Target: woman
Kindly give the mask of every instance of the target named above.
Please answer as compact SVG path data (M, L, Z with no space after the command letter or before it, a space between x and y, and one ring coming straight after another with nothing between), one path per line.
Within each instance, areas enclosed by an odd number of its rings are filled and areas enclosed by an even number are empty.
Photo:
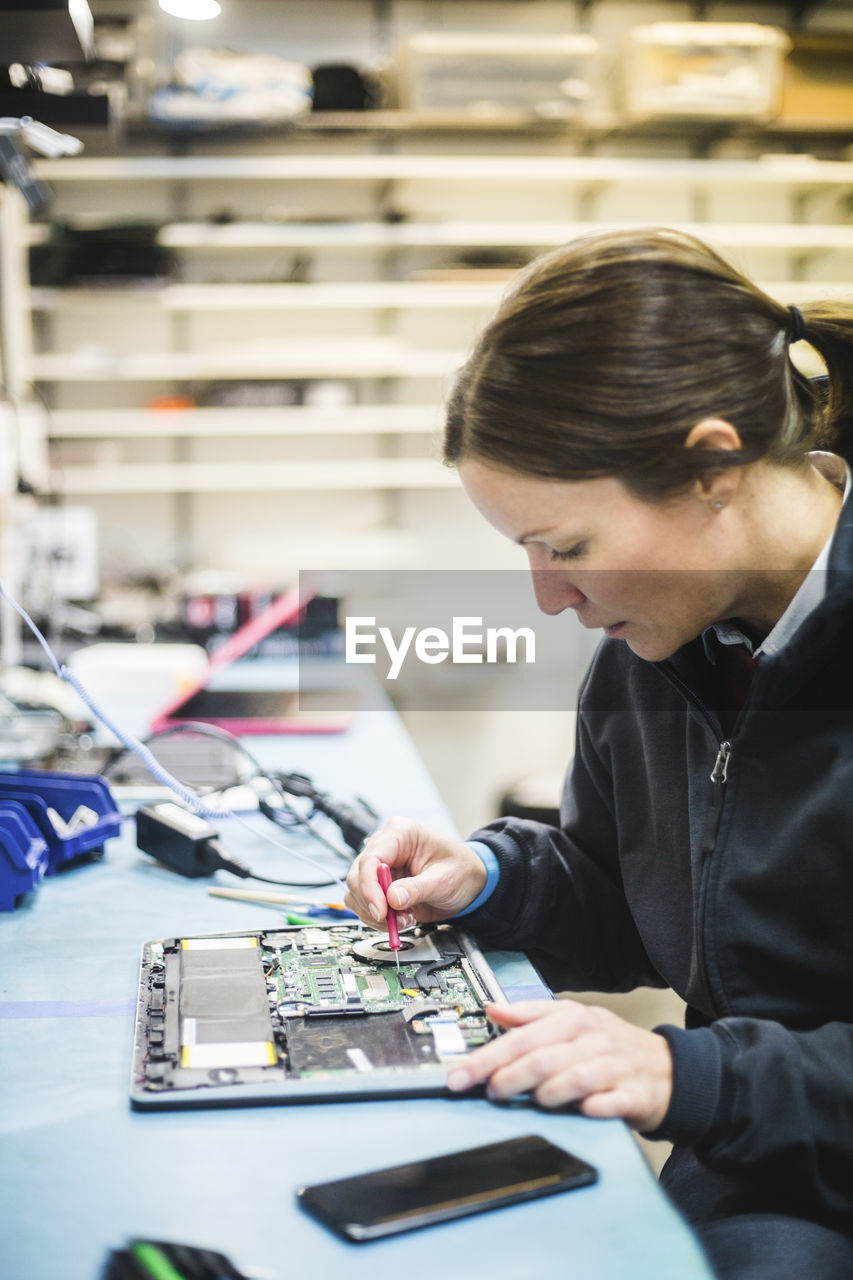
M624 991L640 984L669 985L688 1003L686 1026L641 1030L607 1012L568 1001L527 1003L489 1013L508 1033L474 1053L448 1077L453 1090L484 1082L495 1099L529 1090L544 1107L575 1103L588 1117L620 1116L637 1129L675 1144L661 1181L697 1228L721 1276L801 1277L807 1267L822 1280L853 1276L853 502L844 454L853 450L853 307L827 304L788 309L767 296L700 242L671 231L609 233L577 242L534 263L500 307L458 378L449 406L444 452L480 513L527 552L539 606L548 614L573 609L582 624L606 632L581 690L576 751L557 828L511 819L492 823L463 845L398 818L370 840L349 875L349 903L364 919L384 920L387 902L375 876L378 860L394 868L388 902L408 923L459 917L484 944L527 950L554 988ZM804 336L823 358L828 374L819 391L791 364L789 346Z

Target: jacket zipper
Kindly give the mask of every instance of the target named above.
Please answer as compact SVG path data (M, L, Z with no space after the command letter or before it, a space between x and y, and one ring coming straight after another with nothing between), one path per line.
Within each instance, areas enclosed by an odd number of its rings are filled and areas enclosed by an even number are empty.
M664 675L700 713L719 744L716 757L710 775L712 786L711 801L704 829L699 858L699 880L694 909L694 928L698 979L711 1011L717 1011L717 1005L710 988L703 928L711 866L711 857L715 849L721 820L732 745L729 739L720 739L721 727L705 705L675 671L662 665ZM742 713L737 717L740 723Z
M703 864L714 849L720 822L723 798L723 789L727 780L728 767L731 754L731 740L724 740L720 744L710 778L713 785L711 804L708 815L701 851Z
M715 1007L709 983L703 928L711 866L711 856L715 849L722 813L725 787L731 753L731 740L723 740L720 744L710 776L713 789L701 849L699 872L699 884L696 902L695 929L698 976L711 1006Z

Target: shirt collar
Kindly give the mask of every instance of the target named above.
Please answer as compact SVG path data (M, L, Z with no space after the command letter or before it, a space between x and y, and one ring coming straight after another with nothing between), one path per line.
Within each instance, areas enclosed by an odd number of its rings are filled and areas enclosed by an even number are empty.
M744 644L755 657L775 654L788 642L804 620L821 601L826 593L827 568L834 534L834 529L789 605L772 629L757 648L732 620L723 620L713 624L701 634L706 656L713 663L713 635L722 645ZM843 501L847 500L853 486L853 473L843 458L826 451L813 451L808 456L813 466L843 492Z

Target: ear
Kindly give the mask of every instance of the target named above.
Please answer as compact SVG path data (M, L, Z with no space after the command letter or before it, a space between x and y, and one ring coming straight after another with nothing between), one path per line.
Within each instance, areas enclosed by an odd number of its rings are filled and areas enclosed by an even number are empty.
M710 468L699 475L695 481L694 496L708 503L717 512L729 504L737 492L741 482L742 466L718 469ZM741 438L735 427L725 419L710 418L693 425L684 442L684 447L713 451L738 451L742 446Z

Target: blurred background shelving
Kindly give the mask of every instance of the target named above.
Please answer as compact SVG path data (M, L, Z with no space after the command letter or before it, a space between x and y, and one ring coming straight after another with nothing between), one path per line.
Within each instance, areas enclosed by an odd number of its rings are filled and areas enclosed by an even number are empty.
M264 590L285 586L303 569L523 568L523 558L482 521L439 456L443 405L457 367L518 269L540 252L601 228L648 224L677 226L707 239L786 304L853 293L853 3L688 3L639 0L322 0L309 7L270 0L230 0L214 24L183 24L159 14L153 0L92 0L96 59L74 69L76 92L50 101L47 122L84 140L82 155L31 162L49 203L30 213L15 190L0 187L0 315L4 386L0 486L9 542L46 506L56 523L97 529L95 577L103 594L141 582ZM406 708L407 718L463 829L480 819L495 776L554 768L570 751L570 714L497 725L490 710L449 748L446 716ZM312 73L314 98L286 119L163 124L151 105L198 47L290 60ZM506 76L506 46L544 64L559 44L572 64L535 101L519 104L527 81ZM589 651L587 634L567 642L567 708ZM21 587L37 596L46 575L23 569ZM693 24L672 41L672 24Z
M44 447L41 480L56 495L104 503L121 498L123 523L133 519L133 505L184 506L179 525L199 544L179 548L183 561L197 564L201 544L218 564L226 561L235 525L251 536L246 494L343 494L404 505L406 493L455 490L456 478L439 464L437 442L443 397L477 330L492 311L518 266L536 253L605 227L662 221L699 235L740 262L774 295L789 303L820 293L853 295L853 232L849 203L853 162L796 155L717 158L542 154L541 142L519 132L497 149L491 130L492 151L414 150L406 133L396 136L393 152L343 149L336 135L311 135L311 152L98 156L39 162L34 171L52 189L51 222L25 219L23 207L7 209L5 255L17 265L5 290L4 314L15 317L16 338L5 376L24 399L33 388ZM162 275L98 278L98 232L137 225L143 204L152 247L162 255ZM28 261L37 280L94 243L93 282L31 283ZM281 571L281 547L294 544L285 529L274 548L265 516L255 536ZM470 135L447 132L442 143L470 146ZM401 543L419 568L417 537ZM201 495L214 495L219 505L205 517Z

